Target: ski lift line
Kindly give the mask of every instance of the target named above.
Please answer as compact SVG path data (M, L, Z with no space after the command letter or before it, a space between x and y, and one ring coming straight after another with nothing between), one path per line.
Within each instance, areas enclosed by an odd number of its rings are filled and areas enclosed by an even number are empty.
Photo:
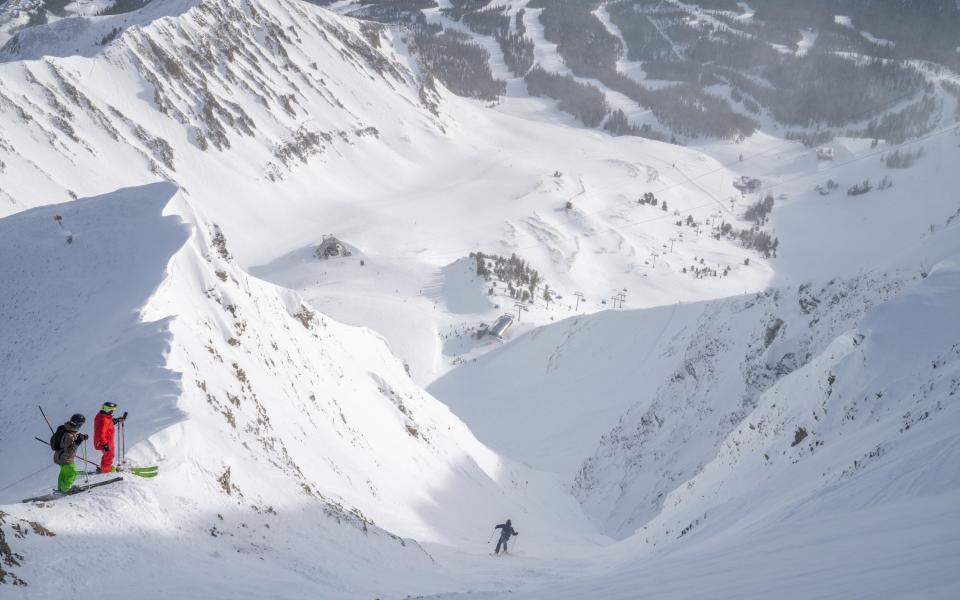
M822 176L824 171L828 171L883 154L889 151L884 149L862 155L842 162L834 163L815 173L806 173L779 181L776 185L781 185L816 176ZM960 130L960 123L956 123L947 127L918 138L899 144L898 147L910 146L942 135L954 130ZM462 251L429 255L419 255L411 257L397 257L401 259L442 259L465 256L464 252L473 252L477 248L470 248ZM666 214L637 221L627 220L627 225L615 228L619 231L633 228L637 226L661 220L676 217L671 213ZM716 200L684 209L684 212L690 213L699 211L705 208L711 208L716 206ZM513 252L547 246L550 242L538 242L536 243L510 248ZM585 233L570 239L575 240L593 237L591 233Z

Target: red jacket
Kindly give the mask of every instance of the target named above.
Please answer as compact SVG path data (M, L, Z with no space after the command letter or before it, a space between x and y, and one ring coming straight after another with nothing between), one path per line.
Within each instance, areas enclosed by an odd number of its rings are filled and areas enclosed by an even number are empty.
M104 445L110 444L111 448L114 444L115 427L113 418L111 414L101 411L96 416L94 421L93 440L93 444L96 449L102 449Z

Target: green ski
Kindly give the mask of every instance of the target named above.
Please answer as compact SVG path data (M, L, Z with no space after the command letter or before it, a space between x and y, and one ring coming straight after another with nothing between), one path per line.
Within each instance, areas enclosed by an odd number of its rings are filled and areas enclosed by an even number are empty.
M148 478L156 477L158 474L158 466L150 466L148 467L123 467L115 468L114 472L124 473L124 472L133 474L141 477ZM88 475L86 476L106 474L101 472L98 470L80 470L76 472L79 475Z
M148 467L121 467L119 472L127 472L145 478L152 478L158 475L158 466L150 466Z

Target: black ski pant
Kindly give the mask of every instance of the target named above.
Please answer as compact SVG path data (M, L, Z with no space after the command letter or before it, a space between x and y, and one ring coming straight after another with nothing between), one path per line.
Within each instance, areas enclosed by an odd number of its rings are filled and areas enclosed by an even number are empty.
M502 545L504 553L508 551L507 544L509 536L501 536L496 546L495 553L498 554L500 553L501 545Z

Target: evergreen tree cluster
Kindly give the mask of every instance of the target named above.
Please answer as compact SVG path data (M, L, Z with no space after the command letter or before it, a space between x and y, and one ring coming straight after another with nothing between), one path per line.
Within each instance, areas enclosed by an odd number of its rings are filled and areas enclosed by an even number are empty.
M520 76L526 75L534 65L534 45L533 41L522 33L507 32L507 33L497 36L497 40L504 55L504 59L507 66L515 75Z
M885 113L881 117L871 120L863 130L847 132L854 137L861 137L885 140L890 143L897 144L923 135L931 131L936 125L941 115L941 103L933 93L927 93L921 99L897 111Z
M754 249L766 258L776 257L776 253L779 245L779 240L760 228L756 225L750 228L737 230L729 223L723 222L716 230L713 237L718 240L724 238L739 241L742 246L749 249Z
M835 134L829 129L817 130L812 132L800 131L787 131L784 135L785 139L798 141L808 148L818 147L830 142L835 138Z
M774 206L774 196L768 193L764 198L749 206L744 213L744 219L758 225L762 225L766 223L768 217Z
M507 285L507 292L511 297L525 302L533 298L542 279L538 271L534 269L524 260L514 253L509 257L487 254L480 252L471 253L469 257L475 260L477 275L488 281L495 279ZM544 299L552 293L547 285L544 291Z
M354 14L359 17L383 23L404 24L426 24L426 18L422 11L426 9L435 8L438 4L433 0L361 0L359 10ZM324 3L330 3L325 0Z
M473 31L480 34L493 37L499 36L509 32L510 26L510 19L503 8L493 8L483 10L468 12L461 16L460 20Z
M558 100L560 109L573 115L589 127L601 125L609 110L604 94L599 89L592 85L580 83L569 75L559 75L545 71L541 67L537 66L528 72L524 78L531 96L548 97Z
M860 183L850 187L847 191L847 195L852 196L862 195L867 193L873 189L872 183L867 179Z
M887 168L900 169L905 169L911 167L918 160L924 156L925 152L922 146L914 151L904 151L896 150L883 156L882 160Z
M442 12L454 20L460 20L466 14L478 12L491 2L488 0L450 0L450 7L442 9Z
M649 90L635 80L617 71L616 62L624 52L623 45L592 12L600 5L599 0L536 0L528 6L542 6L541 20L546 38L557 44L558 51L575 75L597 79L611 89L622 93L649 110L672 132L692 138L707 136L730 139L751 134L757 129L752 119L733 110L727 100L702 90L702 86L720 83L718 79L703 71L700 65L686 64L682 66L688 83ZM667 137L649 128L638 128L631 125L623 114L613 114L608 121L607 131L619 135L637 135L663 140ZM642 40L647 40L657 28L644 16L643 22L630 18L633 30L640 31ZM651 65L644 62L644 67L671 69L675 65L662 60ZM611 13L625 14L625 10L619 3L607 6ZM672 52L672 47L668 44L662 47L664 52Z
M543 7L540 18L544 28L544 35L547 40L558 44L558 51L567 65L577 76L601 79L602 75L616 71L615 62L623 51L621 41L611 34L603 24L591 13L600 5L600 0L534 0L528 5L532 8Z
M411 45L423 70L441 81L453 92L459 95L488 100L494 100L505 92L507 83L493 77L489 64L489 53L482 47L469 41L469 36L461 32L446 30L439 34L435 34L429 31L419 31L414 33Z
M918 59L929 61L924 68L960 68L956 31L960 31L960 9L956 0L766 0L759 2L751 19L743 19L744 5L734 0L699 0L683 3L644 0L530 0L528 8L539 8L546 39L557 44L558 52L575 76L595 79L652 112L664 129L633 125L625 112L608 108L600 90L535 69L534 46L524 27L524 8L510 18L509 8L486 0L451 0L443 12L480 34L496 39L509 69L533 85L532 93L560 100L561 107L590 126L602 126L613 135L634 135L674 142L702 137L740 140L757 130L753 115L767 114L792 129L787 136L816 148L839 134L897 143L929 133L942 118L942 106L935 89L915 65ZM438 6L435 0L358 0L361 17L413 26L421 39L431 32L449 39L429 43L419 40L432 53L424 60L430 72L459 94L492 100L506 88L481 64L483 56L452 41L437 25L428 25L422 11ZM649 88L617 70L617 60L622 56L641 62L647 78L668 83ZM624 38L613 35L594 13L602 3ZM947 80L939 84L943 91L958 98L955 118L960 119L960 85ZM835 15L848 15L853 27L835 21ZM439 49L454 51L447 59L432 52ZM710 18L694 18L693 6ZM892 44L870 40L889 39Z
M663 136L657 136L648 123L638 127L629 121L629 119L622 109L616 109L610 113L602 128L612 135L617 136L629 135L659 139Z
M627 92L597 73L591 75L653 110L659 119L677 135L731 137L731 130L750 135L752 121L734 111L724 99L711 100L705 89L721 82L730 85L730 97L752 115L766 110L780 123L809 128L841 127L873 117L874 122L853 134L897 142L929 132L931 116L937 113L932 94L927 92L924 76L904 59L922 55L947 65L960 61L956 48L956 31L960 30L960 11L948 0L933 0L928 4L915 0L819 0L799 3L792 0L768 0L759 4L752 19L742 19L743 6L725 1L693 2L712 17L708 20L690 18L691 12L678 5L651 0L618 0L606 4L611 19L625 37L627 59L641 61L648 78L676 82L678 87L647 95ZM920 50L917 31L931 32L939 45L953 52ZM887 113L899 100L925 95L912 106L893 115ZM892 45L876 44L864 37L856 27L896 42ZM801 50L802 31L814 31L818 34L812 47ZM833 21L836 14L852 15L854 29ZM583 2L581 12L593 10L594 1ZM890 25L899 20L913 25Z
M493 37L499 43L506 64L511 71L518 76L523 76L532 68L534 61L534 45L532 40L525 36L525 27L523 23L524 10L522 8L516 15L516 31L511 31L511 21L505 8L492 8L463 13L461 21L476 33Z
M649 205L655 207L658 205L658 200L655 195L651 192L646 192L638 200L638 204L643 205Z

